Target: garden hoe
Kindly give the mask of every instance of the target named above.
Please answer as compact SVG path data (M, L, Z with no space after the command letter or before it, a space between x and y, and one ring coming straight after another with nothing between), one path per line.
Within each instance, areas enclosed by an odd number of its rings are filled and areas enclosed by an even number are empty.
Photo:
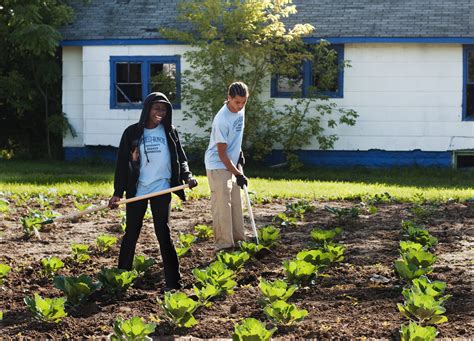
M108 208L108 204L90 208L83 211L77 212L67 215L57 217L43 221L41 224L42 225L48 224L60 221L69 220L73 220L90 213L102 210ZM173 192L190 187L188 184L178 186L174 187L160 191L151 193L144 195L127 199L120 200L115 203L117 205L121 205L162 195ZM39 232L37 236L39 237Z
M251 205L250 199L248 191L247 186L244 185L243 188L247 204L247 207L249 216L251 223L252 229L256 240L256 244L259 244L258 235L255 223ZM239 171L243 174L242 166L240 164L239 167Z

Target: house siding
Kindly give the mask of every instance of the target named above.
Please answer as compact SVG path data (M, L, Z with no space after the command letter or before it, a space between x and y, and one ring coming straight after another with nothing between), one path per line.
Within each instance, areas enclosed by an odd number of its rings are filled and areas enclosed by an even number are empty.
M351 127L341 126L326 131L338 135L339 139L334 146L334 151L363 151L378 150L390 152L408 152L418 150L429 152L446 152L463 149L472 149L474 145L474 122L462 121L463 48L461 44L368 43L364 44L345 44L344 49L345 59L350 61L351 67L344 70L344 98L330 99L342 107L356 110L359 115L356 125ZM102 46L64 47L63 106L72 124L81 135L74 139L66 137L63 144L68 148L88 145L117 146L124 128L138 120L140 110L110 109L110 56L162 56L183 55L189 48L183 45L134 45L128 46ZM182 121L182 111L188 109L183 105L180 110L173 110L173 121L184 132L199 133L191 121ZM275 103L280 106L293 103L291 99L276 98ZM314 141L303 149L308 152L318 150L318 144ZM267 98L271 95L269 78L263 97ZM181 62L182 72L190 67L182 57Z

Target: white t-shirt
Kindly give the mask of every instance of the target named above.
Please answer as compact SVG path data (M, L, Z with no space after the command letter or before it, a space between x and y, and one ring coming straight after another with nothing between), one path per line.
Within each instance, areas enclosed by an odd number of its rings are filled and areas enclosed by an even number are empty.
M143 195L170 188L171 170L171 164L170 153L166 137L166 133L164 127L160 123L156 128L150 129L145 128L144 130L143 137L140 142L140 174L137 187L137 196ZM145 153L145 147L147 152L147 156Z
M226 169L226 167L219 157L217 149L217 143L223 143L227 144L227 154L230 160L235 164L237 164L242 144L244 126L245 108L236 113L231 112L228 108L226 104L224 104L215 117L212 124L212 128L209 145L205 154L205 163L206 169L212 170L215 169Z

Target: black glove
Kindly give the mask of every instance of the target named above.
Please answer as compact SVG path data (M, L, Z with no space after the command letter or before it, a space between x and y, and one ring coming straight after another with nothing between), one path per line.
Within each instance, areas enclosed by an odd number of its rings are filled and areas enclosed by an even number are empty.
M240 151L239 158L237 164L238 165L240 164L242 167L243 168L245 164L245 159L244 155L242 151Z
M197 180L196 179L192 177L188 177L185 181L186 184L188 184L190 189L191 189L197 186L198 184Z
M240 175L236 175L236 179L237 185L241 187L243 190L244 186L248 186L248 181L244 174L238 174Z

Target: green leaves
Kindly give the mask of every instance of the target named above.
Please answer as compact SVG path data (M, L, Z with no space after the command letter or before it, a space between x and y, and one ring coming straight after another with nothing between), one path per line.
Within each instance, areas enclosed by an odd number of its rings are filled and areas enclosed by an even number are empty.
M445 309L443 306L443 301L439 301L429 295L409 291L405 293L405 301L403 305L399 303L397 306L400 312L406 317L422 324L440 324L448 321L447 317L443 315L445 313Z
M246 252L252 257L255 255L265 247L261 244L258 244L250 242L242 242L240 246L241 250Z
M184 327L188 328L198 324L192 313L199 307L199 303L190 298L185 294L181 292L172 293L167 291L164 296L164 302L158 301L165 312L165 313L172 323L179 327Z
M140 274L145 274L156 262L156 260L152 258L145 259L145 256L141 255L134 257L133 262L132 268L138 272Z
M179 247L176 247L176 251L179 258L185 255L189 250L191 246L194 242L196 240L196 236L195 236L191 234L180 234L179 237Z
M424 327L417 324L411 321L408 325L402 325L400 331L400 335L401 341L430 341L435 340L435 338L438 333L435 327L430 326Z
M90 259L89 252L89 246L84 244L74 243L71 246L73 257L72 257L74 261L78 263L82 263Z
M219 261L215 261L206 268L202 269L193 268L192 272L198 282L198 287L204 287L210 284L214 286L219 289L220 294L224 293L231 294L233 291L233 289L237 283L234 279L235 275L234 271L228 269L226 265Z
M237 271L241 269L245 263L246 262L250 259L250 255L246 252L240 251L235 251L233 252L219 252L217 255L217 259L223 263L230 269L234 271Z
M58 258L54 256L46 258L45 258L41 260L42 269L42 273L47 277L50 278L60 269L64 267L64 262Z
M109 251L111 247L115 245L117 242L117 237L112 236L108 235L101 235L97 237L96 242L99 252L105 252Z
M277 329L278 328L272 328L271 330L267 330L265 324L253 318L247 318L242 320L240 324L236 324L234 327L234 333L232 336L232 341L246 341L255 340L268 341Z
M298 287L297 285L288 285L287 281L281 280L275 280L274 282L268 281L263 278L260 278L259 287L261 291L263 296L263 300L265 304L270 304L278 300L285 301L292 296Z
M277 228L271 225L269 225L264 227L257 230L258 235L260 243L265 247L270 248L274 247L277 243L281 237L280 234L280 229Z
M25 297L24 301L28 308L33 314L36 319L49 323L59 323L67 314L64 309L65 298L52 298L54 299L47 298L43 298L35 293L34 298L30 297Z
M112 268L104 268L98 275L98 279L102 284L103 288L109 293L113 295L124 293L129 287L133 285L133 281L137 278L138 274L136 270L128 271L122 269Z
M91 278L85 275L81 275L78 277L72 277L56 276L54 279L54 287L64 292L67 298L67 304L72 307L75 307L79 305L89 296L102 285L99 283L94 283Z
M293 304L289 304L282 300L278 300L269 305L264 308L264 312L268 317L271 320L275 323L281 325L291 325L297 322L301 321L308 315L308 311L304 309L300 310Z
M11 267L9 265L5 264L0 264L0 285L4 284L3 283L4 278L6 278L11 269Z
M206 225L196 225L194 228L197 233L197 238L201 240L207 240L213 237L214 233L212 228Z
M326 243L331 241L338 235L342 232L341 228L337 227L337 228L331 230L317 229L313 229L311 232L311 236L313 239L317 244L321 244Z
M133 340L144 340L146 336L154 332L156 327L156 323L146 323L139 317L135 316L127 320L119 318L114 322L113 327L113 333L110 337L110 340L114 341Z
M318 268L312 264L308 262L301 260L283 260L283 265L288 281L293 284L307 284L317 276L318 272Z

